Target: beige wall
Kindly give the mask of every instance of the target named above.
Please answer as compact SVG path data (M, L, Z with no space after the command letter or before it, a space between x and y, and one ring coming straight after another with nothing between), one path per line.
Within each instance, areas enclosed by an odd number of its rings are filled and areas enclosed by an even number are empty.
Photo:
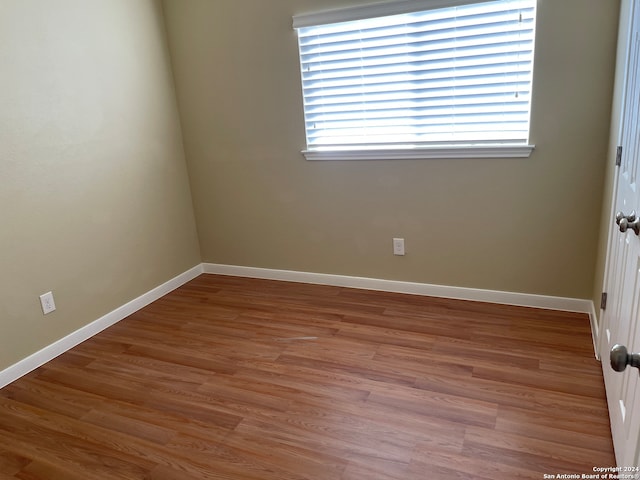
M200 262L197 240L160 3L144 0L0 0L0 340L0 370L75 330ZM58 311L43 317L37 296L50 290L54 292Z
M203 260L207 262L340 274L582 298L592 297L610 113L615 50L618 2L607 0L540 0L531 138L537 147L530 159L326 162L308 162L298 153L305 147L296 39L290 23L293 14L365 2L329 0L164 0L164 4ZM395 236L406 238L407 256L393 257L391 239Z

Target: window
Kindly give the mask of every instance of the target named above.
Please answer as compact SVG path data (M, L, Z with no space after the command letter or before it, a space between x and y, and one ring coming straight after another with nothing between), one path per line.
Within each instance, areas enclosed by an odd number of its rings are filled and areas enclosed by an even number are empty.
M308 159L347 159L461 157L528 157L534 146L528 145L535 24L535 0L399 0L394 2L295 16L294 25L298 35L307 143L307 149L303 152Z

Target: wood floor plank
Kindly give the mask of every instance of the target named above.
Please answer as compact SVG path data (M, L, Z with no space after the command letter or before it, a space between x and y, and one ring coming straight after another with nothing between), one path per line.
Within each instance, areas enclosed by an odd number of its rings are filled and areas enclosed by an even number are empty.
M0 452L0 472L1 472L7 475L13 475L19 472L31 462L31 460L25 457L16 454L11 452Z
M365 479L388 480L405 480L411 477L408 472L409 468L407 464L395 462L388 462L382 465L378 463L374 465L350 464L343 473L341 480L358 480Z
M557 468L570 468L574 463L576 471L592 461L596 465L605 465L610 459L608 452L603 452L598 449L592 449L581 446L571 446L557 442L557 438L535 439L528 436L504 432L480 427L471 426L466 429L464 443L465 447L471 444L491 446L495 448L547 458L553 458L560 462Z
M474 367L473 372L473 377L487 380L491 380L514 385L531 386L535 388L544 389L561 393L572 394L585 397L602 398L604 391L604 386L592 381L588 378L576 376L572 371L571 374L563 373L552 374L545 372L527 370L503 365L501 368L487 367Z
M588 411L584 412L579 411L575 414L572 410L572 415L560 415L558 411L549 410L546 412L539 410L529 409L504 405L500 405L496 424L496 428L503 423L509 423L522 426L524 429L534 425L542 427L554 427L579 434L578 439L584 433L588 434L601 435L608 440L609 438L609 424L606 413L607 409L594 410L594 415ZM565 412L570 408L568 404L559 410Z
M397 407L414 413L414 414L440 418L466 425L478 425L494 427L498 409L498 404L464 397L445 394L407 387L403 389L393 386L382 389L378 389L369 395L367 402Z
M15 382L0 390L0 480L337 480L542 479L544 473L589 473L595 465L615 465L600 364L594 360L588 318L581 314L334 287L212 275L202 275Z
M409 347L420 349L429 349L433 347L438 337L433 335L423 334L416 332L407 332L398 330L393 328L377 327L373 326L343 323L339 326L339 330L335 334L336 337L345 337L355 339L361 342L366 342L378 345ZM380 342L383 337L384 341Z
M94 473L85 470L74 466L62 466L58 464L54 465L42 463L38 461L34 461L11 478L13 479L18 478L22 480L91 480L100 478L98 472ZM0 479L4 479L4 476L0 476Z
M286 470L302 478L336 480L341 478L348 463L345 459L321 452L317 450L313 450L274 439L268 434L260 438L251 434L244 434L240 428L226 440L225 445L230 448L243 452L260 459L263 464L273 467L281 468L286 465Z
M414 479L421 479L425 478L443 480L457 479L462 480L495 480L499 479L518 480L540 480L548 470L541 471L538 467L528 469L526 464L514 465L506 464L494 459L479 455L453 454L436 450L429 447L425 448L419 445L414 452L413 459L408 470L407 478Z
M506 419L499 415L495 429L499 432L515 433L527 437L543 440L553 439L555 441L564 445L586 448L588 449L609 452L608 448L610 443L610 431L607 425L603 426L589 422L589 418L584 418L579 421L575 418L574 422L591 426L590 431L581 431L577 436L575 431L568 430L561 425L556 428L552 423L545 425L541 425L540 422L535 423L535 414L531 414L518 420ZM547 416L547 420L553 417ZM582 429L586 430L583 425Z

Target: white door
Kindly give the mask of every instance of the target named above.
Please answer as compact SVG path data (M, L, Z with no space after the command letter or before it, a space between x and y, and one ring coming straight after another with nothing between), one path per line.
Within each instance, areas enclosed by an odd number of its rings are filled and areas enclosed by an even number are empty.
M621 126L622 161L617 173L617 191L615 201L615 211L620 213L617 220L621 226L614 229L609 246L608 258L609 266L607 285L609 295L607 308L604 312L601 349L602 365L605 381L616 460L619 467L631 467L639 465L638 451L640 435L640 370L628 367L621 373L613 370L609 361L609 353L615 344L624 345L630 352L640 352L640 242L640 226L634 230L636 223L640 225L640 195L638 181L640 162L640 0L623 1L623 17L629 20L628 41L618 47L624 48L627 56L626 80ZM635 210L637 219L631 216ZM631 217L622 220L622 215Z

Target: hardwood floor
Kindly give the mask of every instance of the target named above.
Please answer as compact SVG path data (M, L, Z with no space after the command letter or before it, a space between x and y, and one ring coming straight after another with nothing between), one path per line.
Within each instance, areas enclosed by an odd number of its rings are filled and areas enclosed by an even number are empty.
M225 479L393 480L426 479L542 479L544 474L591 474L594 466L614 466L601 369L593 354L588 318L584 315L321 286L203 275L0 391L0 479L82 480L127 479L166 480Z

